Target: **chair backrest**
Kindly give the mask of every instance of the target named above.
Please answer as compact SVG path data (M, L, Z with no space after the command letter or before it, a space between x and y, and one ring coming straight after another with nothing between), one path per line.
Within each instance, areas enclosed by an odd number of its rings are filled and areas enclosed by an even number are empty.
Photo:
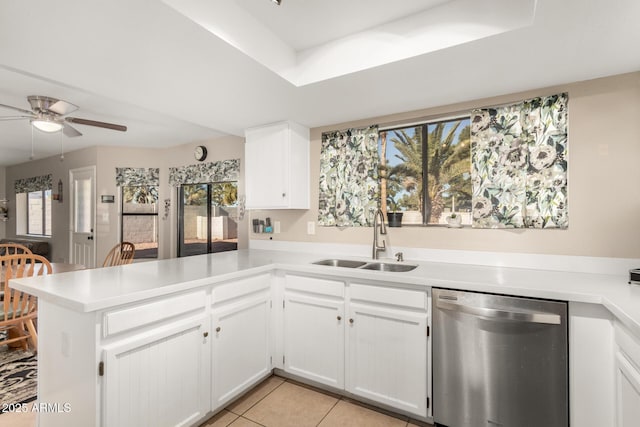
M0 256L20 254L30 254L33 252L29 248L21 244L17 243L13 243L4 243L0 244Z
M103 267L123 265L132 263L134 258L135 252L135 247L133 243L127 242L121 242L113 247L107 255L103 264Z
M52 267L49 261L44 257L39 255L28 253L30 254L23 254L0 256L0 269L2 276L4 294L3 299L3 312L0 322L19 318L32 317L36 311L37 299L35 296L15 290L9 287L10 280L16 278L36 276L41 276L52 273Z

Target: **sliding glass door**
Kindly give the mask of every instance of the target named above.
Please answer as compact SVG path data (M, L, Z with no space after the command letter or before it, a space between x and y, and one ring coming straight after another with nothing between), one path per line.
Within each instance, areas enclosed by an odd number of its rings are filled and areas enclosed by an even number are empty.
M219 183L186 184L179 187L179 222L178 226L179 238L178 257L233 250L237 250L237 223L235 219L237 215L237 182L221 182Z

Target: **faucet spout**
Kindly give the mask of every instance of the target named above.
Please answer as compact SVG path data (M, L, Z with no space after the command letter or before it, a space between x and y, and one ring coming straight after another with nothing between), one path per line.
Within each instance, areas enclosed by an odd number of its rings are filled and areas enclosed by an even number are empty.
M386 243L383 239L381 245L378 244L378 230L380 235L386 235L386 229L384 221L384 215L381 209L378 209L374 215L373 233L373 237L372 258L377 260L379 257L379 251L386 251Z

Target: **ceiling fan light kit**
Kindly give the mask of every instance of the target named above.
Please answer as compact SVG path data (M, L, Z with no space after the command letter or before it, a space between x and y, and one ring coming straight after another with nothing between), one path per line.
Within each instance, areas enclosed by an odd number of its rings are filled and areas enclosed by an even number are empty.
M0 117L0 121L17 120L22 120L26 119L30 120L31 125L41 131L48 133L53 133L61 131L68 137L74 137L83 135L68 123L97 127L125 132L127 128L126 126L74 117L67 117L66 115L78 109L79 107L68 102L47 96L32 95L27 97L32 110L28 110L4 104L0 104L0 106L20 112L27 115L12 117Z
M44 132L51 133L57 132L64 128L62 124L55 121L38 119L31 120L31 124L37 129Z

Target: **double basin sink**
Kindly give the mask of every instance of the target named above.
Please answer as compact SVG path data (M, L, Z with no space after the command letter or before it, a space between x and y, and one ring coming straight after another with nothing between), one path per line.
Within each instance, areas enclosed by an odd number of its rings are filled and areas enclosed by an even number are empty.
M356 268L360 269L369 270L391 272L406 272L415 269L418 265L381 262L368 262L351 260L335 259L326 259L324 260L317 261L312 264L336 267Z

